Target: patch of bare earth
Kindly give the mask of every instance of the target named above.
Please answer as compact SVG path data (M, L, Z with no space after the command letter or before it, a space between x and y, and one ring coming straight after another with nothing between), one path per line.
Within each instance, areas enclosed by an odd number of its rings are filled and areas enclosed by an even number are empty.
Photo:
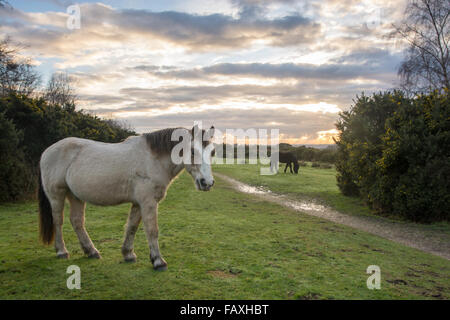
M411 223L397 222L374 216L372 217L347 215L320 204L313 201L299 201L288 198L287 196L278 194L252 186L246 184L222 174L215 173L215 175L229 183L236 190L244 193L251 194L264 200L278 204L287 207L296 211L304 213L358 229L416 249L442 257L450 261L450 237L447 233L435 231L424 231L422 227Z
M213 270L206 272L214 277L221 278L232 278L236 277L236 275L229 272L227 272L220 270Z

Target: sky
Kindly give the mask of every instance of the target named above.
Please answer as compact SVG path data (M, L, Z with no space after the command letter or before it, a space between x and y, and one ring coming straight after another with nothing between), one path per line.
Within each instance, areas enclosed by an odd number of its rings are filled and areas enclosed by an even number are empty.
M74 2L62 0L9 0L10 7L0 8L0 37L8 36L25 47L21 54L31 60L43 77L43 85L53 72L66 72L71 75L79 98L78 108L105 118L123 121L141 133L169 127L191 127L195 121L202 121L204 127L212 125L220 129L279 129L281 142L296 144L321 144L332 143L339 112L350 108L356 96L394 88L398 85L397 69L402 60L404 45L388 36L394 23L400 20L404 11L404 1L315 0L309 1L283 0L164 0L92 1ZM80 13L80 28L67 28L67 20L74 21L67 9L74 4L78 5Z

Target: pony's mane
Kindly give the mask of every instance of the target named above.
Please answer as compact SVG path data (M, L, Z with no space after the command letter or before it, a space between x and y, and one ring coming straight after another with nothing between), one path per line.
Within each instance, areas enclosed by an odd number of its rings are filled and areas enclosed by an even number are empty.
M158 153L171 153L173 148L181 141L182 137L177 141L172 141L171 137L173 132L178 129L182 129L186 130L190 132L192 130L180 127L175 128L168 128L156 131L149 133L145 133L144 135L146 139L147 143L152 150ZM202 141L203 148L210 144L210 141ZM205 130L203 128L201 136L203 138L205 134Z
M178 126L178 128L168 128L144 134L146 139L147 143L152 150L158 153L171 153L171 152L175 145L179 143L179 141L172 141L171 139L173 131L180 129L185 129Z

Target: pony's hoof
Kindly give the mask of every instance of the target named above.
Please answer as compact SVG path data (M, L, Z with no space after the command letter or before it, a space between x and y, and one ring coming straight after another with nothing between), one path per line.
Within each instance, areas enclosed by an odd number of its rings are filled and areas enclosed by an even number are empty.
M166 271L168 269L167 264L164 264L160 265L154 266L154 270L157 271Z
M66 252L66 253L57 254L57 258L60 259L69 259L69 253Z
M137 259L137 257L135 256L131 257L128 257L124 258L124 261L127 263L136 263Z
M155 258L157 259L152 259L153 267L155 271L163 271L167 270L167 264L165 260L161 258Z
M91 259L101 259L101 256L99 252L95 252L93 253L88 255L88 258Z

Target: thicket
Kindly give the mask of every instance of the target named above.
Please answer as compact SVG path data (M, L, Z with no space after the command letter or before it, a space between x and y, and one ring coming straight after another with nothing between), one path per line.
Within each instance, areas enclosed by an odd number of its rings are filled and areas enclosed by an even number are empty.
M338 147L336 164L338 185L343 194L362 197L373 209L382 214L395 214L414 221L427 222L445 220L450 220L450 102L448 89L441 93L437 91L426 94L421 94L412 98L406 97L402 91L387 92L375 94L370 97L363 95L357 98L353 107L349 111L341 112L337 127L340 132L336 142Z

